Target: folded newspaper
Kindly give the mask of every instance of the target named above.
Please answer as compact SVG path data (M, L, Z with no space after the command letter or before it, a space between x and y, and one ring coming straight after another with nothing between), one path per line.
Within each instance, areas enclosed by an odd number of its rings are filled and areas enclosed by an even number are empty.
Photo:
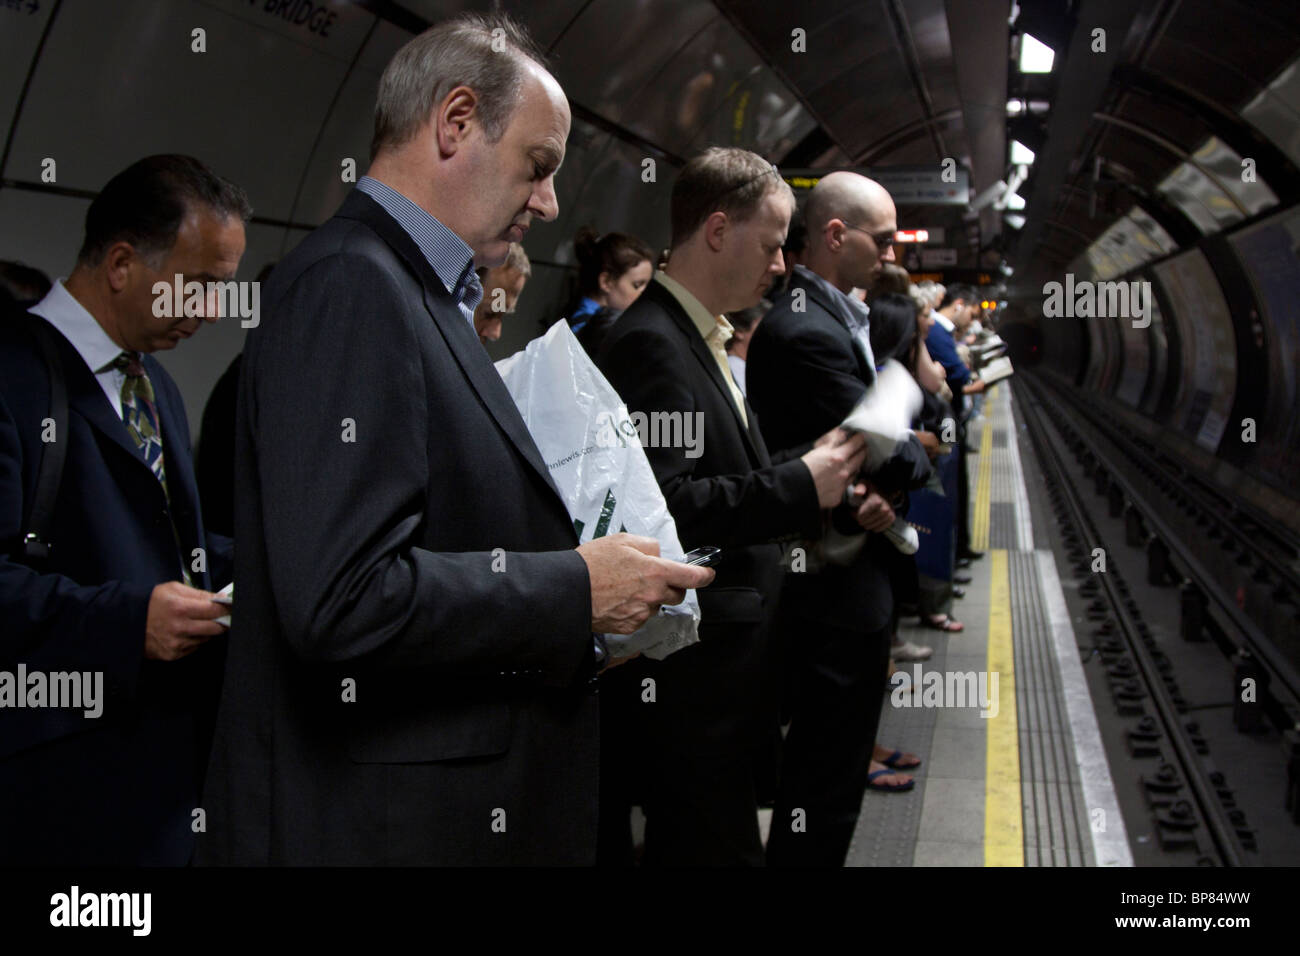
M848 415L841 426L844 430L864 433L868 447L868 469L878 466L891 457L898 442L908 438L912 420L920 412L923 402L923 395L911 374L896 360L890 358L879 372L876 383Z
M662 557L680 561L684 555L674 524L625 404L587 355L563 319L517 354L495 363L530 432L567 507L581 542L623 531L658 539ZM665 606L641 628L630 635L605 635L612 655L625 656L638 652L657 660L698 641L699 605L694 591L689 591L680 605Z
M980 377L988 386L1014 375L1014 370L1010 359L1004 356L993 359L979 371Z

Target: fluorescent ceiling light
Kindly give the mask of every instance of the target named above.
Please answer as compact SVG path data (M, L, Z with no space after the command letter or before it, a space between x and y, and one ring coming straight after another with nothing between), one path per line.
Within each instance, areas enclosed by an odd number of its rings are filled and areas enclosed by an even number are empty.
M1023 144L1017 140L1011 140L1010 161L1012 165L1028 165L1033 163L1035 159L1035 153Z
M1005 207L1010 210L1016 211L1023 210L1026 205L1026 200L1017 193L1010 193L1006 196Z
M1022 228L1025 222L1025 217L1011 212L1003 216L1003 222L1007 225L1013 228L1018 229Z
M1018 115L1025 109L1025 103L1021 100L1009 100L1006 105L1006 112L1008 116Z
M1055 54L1053 49L1027 33L1022 33L1020 43L1019 68L1022 73L1032 73L1041 74L1050 73L1053 67Z

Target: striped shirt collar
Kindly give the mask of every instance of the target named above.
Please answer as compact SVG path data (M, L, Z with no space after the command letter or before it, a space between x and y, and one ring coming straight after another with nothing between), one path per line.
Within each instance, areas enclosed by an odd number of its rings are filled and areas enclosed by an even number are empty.
M473 266L473 250L455 233L405 196L378 180L363 175L355 187L379 203L412 238L449 293L455 298L462 313L472 325L474 312L484 294Z

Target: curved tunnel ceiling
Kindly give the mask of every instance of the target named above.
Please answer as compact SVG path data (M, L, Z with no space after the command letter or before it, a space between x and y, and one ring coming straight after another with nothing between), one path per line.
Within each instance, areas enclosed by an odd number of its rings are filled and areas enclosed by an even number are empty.
M787 166L934 164L951 157L970 170L973 194L1009 176L1009 132L1035 150L1022 231L1009 228L992 208L964 216L961 207L900 207L902 224L947 226L967 266L1008 260L1016 269L1011 295L1039 296L1043 281L1072 268L1100 276L1154 263L1300 199L1300 6L1280 0L1023 0L1013 27L1011 0L659 0L482 0L173 0L27 0L0 5L0 222L0 257L24 260L56 276L66 271L75 255L86 205L110 176L144 154L191 152L246 188L256 208L241 273L250 278L333 212L351 186L340 173L349 159L365 170L377 79L392 53L425 25L466 9L503 9L521 20L550 54L575 111L567 158L557 182L561 220L530 232L527 245L535 267L527 305L538 321L553 317L566 295L572 261L571 236L583 224L632 232L659 246L667 239L667 199L675 168L702 145L743 145ZM170 367L188 364L197 404L243 340L237 325L212 330L208 354L182 349L166 357ZM1014 67L1012 36L1030 28L1057 49L1057 66L1049 75L1024 76ZM1008 98L1047 105L1009 119ZM1106 53L1090 49L1096 27L1106 29ZM1244 158L1254 161L1255 183L1236 175ZM192 49L194 29L205 30L205 52ZM642 175L647 158L658 164L652 182Z

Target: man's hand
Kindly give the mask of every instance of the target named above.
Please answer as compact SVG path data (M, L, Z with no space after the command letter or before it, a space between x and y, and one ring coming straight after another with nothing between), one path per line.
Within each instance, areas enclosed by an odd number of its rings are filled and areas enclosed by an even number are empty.
M962 387L963 394L975 394L984 392L987 384L982 380L978 379Z
M932 460L936 459L940 452L941 444L937 435L928 431L921 430L914 432L926 453L928 457Z
M827 436L846 435L839 428L822 436L814 448L800 458L810 470L817 490L819 506L824 509L835 507L843 501L845 490L851 480L856 476L866 457L867 448L864 435L856 432L839 442Z
M223 633L226 629L214 620L229 613L228 608L211 600L217 595L210 592L190 587L178 581L171 581L156 586L152 591L147 612L145 658L171 662L187 656L212 637Z
M851 433L839 427L835 427L820 437L813 444L813 448L819 448L825 446L835 446L849 439Z
M855 518L861 527L870 532L880 532L890 527L895 519L895 513L887 500L877 491L873 488L869 492L858 508Z
M630 634L639 628L664 604L674 605L684 600L686 590L707 586L715 576L714 570L660 558L658 542L652 538L621 533L589 541L576 549L588 566L591 584L592 630L601 633Z

